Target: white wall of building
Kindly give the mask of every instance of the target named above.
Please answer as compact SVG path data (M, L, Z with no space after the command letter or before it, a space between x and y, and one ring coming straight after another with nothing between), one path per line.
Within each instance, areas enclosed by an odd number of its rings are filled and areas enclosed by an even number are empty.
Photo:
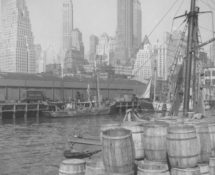
M134 66L133 72L132 73L134 77L134 79L141 82L145 82L151 78L152 76L152 61L153 52L151 44L145 44L143 48L139 50L136 56L136 60Z

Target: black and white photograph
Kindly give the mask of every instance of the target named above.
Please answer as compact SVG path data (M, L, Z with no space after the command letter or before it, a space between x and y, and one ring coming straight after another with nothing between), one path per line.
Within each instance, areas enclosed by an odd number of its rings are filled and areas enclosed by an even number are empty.
M0 0L0 175L215 175L215 0Z

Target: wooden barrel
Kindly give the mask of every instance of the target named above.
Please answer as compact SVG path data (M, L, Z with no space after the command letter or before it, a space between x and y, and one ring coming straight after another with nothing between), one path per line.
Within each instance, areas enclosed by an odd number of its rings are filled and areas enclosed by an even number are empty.
M194 126L188 125L174 125L176 126L171 126L168 128L167 143L167 149L168 157L170 164L172 168L191 168L197 166L198 158L200 151L196 133Z
M173 168L171 170L171 175L201 175L200 170L200 168L198 167L194 167L196 168L189 168L185 169Z
M137 175L170 175L168 168L166 164L159 163L149 162L142 162L144 163L140 163L139 162L138 167Z
M103 131L102 139L103 153L103 161L105 168L106 172L110 174L122 174L133 175L134 173L134 162L135 158L134 147L134 143L133 143L131 131L123 128L118 128L114 129L110 129L105 131Z
M208 163L211 153L211 141L209 132L209 128L208 123L201 120L196 120L198 121L193 121L187 122L195 127L200 148L200 153L198 162L201 163Z
M130 130L132 133L132 138L134 143L135 159L143 159L144 157L144 129L143 125L140 124L142 123L136 122L124 122L121 126L126 129Z
M100 138L102 141L102 132L106 130L111 129L119 128L120 127L120 123L108 123L110 124L105 124L101 125L100 132Z
M208 126L210 138L211 144L211 156L214 157L215 155L215 123L213 122L208 125Z
M198 164L198 165L200 168L201 175L209 175L209 165L207 164Z
M211 175L215 175L215 157L211 157L209 163L209 174Z
M59 171L59 175L85 175L85 166L86 162L84 160L80 159L69 159L62 161L62 163L60 165Z
M145 125L144 126L144 147L145 157L146 159L151 161L166 162L167 160L167 151L166 142L167 130L168 124L161 122L155 122Z
M104 168L103 161L89 161L91 162L87 162L86 165L86 171L85 175L98 175L105 174L105 170Z
M200 146L200 151L199 162L202 163L206 162L207 164L209 161L209 160L211 153L211 143L208 124L209 123L201 122L199 123L198 123L194 125L196 129L197 136Z

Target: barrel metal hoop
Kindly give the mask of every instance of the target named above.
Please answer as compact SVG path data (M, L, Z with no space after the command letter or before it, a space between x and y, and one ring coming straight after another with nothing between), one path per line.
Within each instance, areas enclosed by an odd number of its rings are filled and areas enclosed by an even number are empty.
M197 139L196 135L195 137L186 138L182 139L172 138L167 137L167 140L172 140L179 141L192 140Z
M166 135L145 135L144 133L144 135L146 138L149 137L153 138L158 137L166 137Z
M107 136L103 134L103 136L102 134L103 139L106 139L111 140L109 139L114 140L126 139L132 136L132 134L124 136L115 137Z
M177 133L168 131L168 134L174 134L175 136L175 134L179 135L184 134L189 134L194 133L195 135L196 131L194 131L196 130L184 133Z
M168 154L168 157L173 158L177 158L182 159L189 158L198 157L199 155L200 154L186 156L173 156Z
M136 134L143 133L145 132L143 131L139 132L132 132L132 134Z
M197 132L197 134L209 134L209 132Z

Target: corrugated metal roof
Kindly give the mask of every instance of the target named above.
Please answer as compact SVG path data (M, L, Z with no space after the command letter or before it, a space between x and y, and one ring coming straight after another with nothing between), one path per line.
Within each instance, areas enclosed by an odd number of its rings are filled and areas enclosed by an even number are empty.
M57 81L61 80L61 78L50 74L35 74L17 73L7 73L1 72L0 74L0 78L3 79L8 79L25 80L38 80ZM109 84L113 83L120 84L120 83L125 84L123 83L133 84L146 85L143 83L135 80L123 79L118 78L114 79L113 78L111 79L100 79L100 82L111 83ZM67 76L63 78L64 81L68 81L68 82L72 81L77 82L91 82L96 80L94 78L76 77L69 77Z

